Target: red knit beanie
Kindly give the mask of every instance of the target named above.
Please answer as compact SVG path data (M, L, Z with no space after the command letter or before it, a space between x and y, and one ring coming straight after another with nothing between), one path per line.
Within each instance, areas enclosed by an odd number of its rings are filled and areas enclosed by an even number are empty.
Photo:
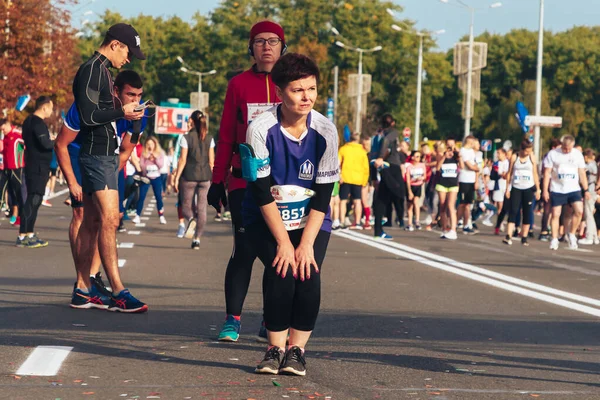
M284 29L278 24L272 21L265 20L257 23L252 26L250 33L250 38L249 42L251 43L258 34L268 32L276 34L282 41L284 45L285 43Z

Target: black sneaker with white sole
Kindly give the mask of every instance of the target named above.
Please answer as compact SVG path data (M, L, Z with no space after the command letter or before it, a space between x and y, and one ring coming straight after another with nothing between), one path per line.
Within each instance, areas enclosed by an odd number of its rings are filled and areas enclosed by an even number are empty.
M275 346L267 350L263 359L260 364L256 367L255 372L261 374L269 374L278 375L283 355L283 351L279 347Z
M112 295L112 290L107 287L104 283L102 279L102 274L103 273L99 272L94 276L90 276L90 281L93 286L100 292L105 295L108 296Z
M292 346L285 354L283 361L279 370L279 373L300 376L306 376L306 363L303 352L298 346Z

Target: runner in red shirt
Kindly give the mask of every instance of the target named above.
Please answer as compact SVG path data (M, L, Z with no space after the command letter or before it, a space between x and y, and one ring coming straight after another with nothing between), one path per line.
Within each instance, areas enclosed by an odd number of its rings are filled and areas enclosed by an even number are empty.
M257 61L250 69L231 79L227 89L221 122L213 173L212 184L208 193L208 203L216 209L227 203L225 184L228 184L230 208L234 233L234 251L228 263L225 279L225 290L227 319L219 336L220 341L237 341L239 336L240 320L243 304L250 284L252 266L257 254L245 237L241 211L241 206L247 184L242 178L239 144L245 143L248 124L260 114L280 102L270 75L272 67L286 50L284 31L280 25L271 21L260 21L251 28L248 49L249 54ZM263 325L258 335L266 339L266 331ZM231 168L231 174L228 182L224 181Z
M13 211L9 222L14 225L17 221L18 217L18 212L22 209L23 205L22 185L23 179L24 155L25 145L20 132L5 118L0 121L0 129L4 135L3 144L3 149L4 179L0 181L0 197L1 198L0 205L5 199L3 197L5 192L10 194L13 204Z

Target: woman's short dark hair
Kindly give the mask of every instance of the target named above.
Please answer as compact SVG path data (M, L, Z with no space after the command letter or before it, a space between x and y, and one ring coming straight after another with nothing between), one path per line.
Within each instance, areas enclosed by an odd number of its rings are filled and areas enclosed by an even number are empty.
M194 128L198 133L200 138L204 139L208 131L207 126L207 122L206 117L203 112L199 111L200 110L196 110L189 116L192 121Z
M527 139L525 139L521 142L520 149L524 151L525 150L529 149L533 147L533 143Z
M121 92L126 84L134 88L139 89L143 88L143 82L139 74L132 70L122 70L116 77L114 82L114 86L118 88Z
M320 75L319 69L316 63L309 57L296 53L287 53L278 60L271 71L271 77L276 86L283 89L291 82L313 76L315 77L317 84L319 83Z

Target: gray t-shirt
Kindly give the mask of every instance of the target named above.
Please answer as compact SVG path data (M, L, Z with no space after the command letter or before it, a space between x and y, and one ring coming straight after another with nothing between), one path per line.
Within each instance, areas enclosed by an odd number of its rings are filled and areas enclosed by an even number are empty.
M589 185L598 183L597 182L598 176L598 165L595 161L591 161L587 163L586 164L586 172L588 183Z
M384 137L383 141L381 145L379 157L392 164L400 166L402 162L398 149L399 145L399 132L394 128L389 128L384 131ZM389 149L389 156L386 157Z

